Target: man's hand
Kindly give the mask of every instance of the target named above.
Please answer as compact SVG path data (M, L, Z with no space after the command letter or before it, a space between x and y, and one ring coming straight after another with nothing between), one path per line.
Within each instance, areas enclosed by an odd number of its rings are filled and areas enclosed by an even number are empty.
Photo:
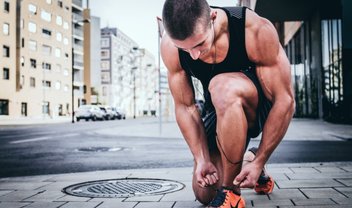
M197 183L203 188L207 186L214 185L219 179L219 178L216 167L210 162L200 162L196 164L195 175Z
M255 162L251 162L249 163L243 167L241 171L234 180L233 183L236 186L242 188L254 188L262 171L263 167L259 165L258 166Z

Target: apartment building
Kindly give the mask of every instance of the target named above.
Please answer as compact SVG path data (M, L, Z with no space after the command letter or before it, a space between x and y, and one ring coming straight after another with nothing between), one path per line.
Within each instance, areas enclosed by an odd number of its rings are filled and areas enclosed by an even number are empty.
M0 85L0 116L17 117L25 116L32 117L44 117L48 116L52 117L70 114L71 98L71 33L71 0L1 0L1 16L0 23L3 29L0 42L3 49L3 53L0 59L2 74Z
M14 97L16 90L16 58L15 60L16 54L16 2L10 2L10 0L1 0L0 11L0 23L1 27L0 38L0 46L2 51L0 57L0 71L1 69L0 78L0 116L14 114L15 109L13 104L15 103Z
M158 72L155 63L155 59L153 55L145 49L139 48L133 40L117 28L112 28L106 27L101 29L101 77L102 85L101 96L99 96L100 103L120 108L126 111L127 116L134 117L144 115L150 115L156 112L158 103L157 102L157 78Z

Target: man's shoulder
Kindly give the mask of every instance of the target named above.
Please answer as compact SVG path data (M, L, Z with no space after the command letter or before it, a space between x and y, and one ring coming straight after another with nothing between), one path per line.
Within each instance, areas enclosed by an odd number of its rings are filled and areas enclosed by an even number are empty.
M160 49L161 53L161 56L165 65L169 71L176 71L181 69L180 64L179 58L179 54L178 50L174 45L170 38L167 34L164 34L161 41L161 45Z

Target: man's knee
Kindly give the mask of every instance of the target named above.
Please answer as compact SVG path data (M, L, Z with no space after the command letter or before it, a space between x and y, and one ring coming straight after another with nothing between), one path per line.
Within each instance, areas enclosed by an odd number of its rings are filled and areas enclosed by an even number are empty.
M216 109L217 114L220 115L226 112L226 110L230 107L242 107L242 98L241 96L243 87L233 82L231 82L232 80L225 77L224 78L224 74L222 74L215 76L210 82L209 87L209 91L211 95L212 102L214 106Z
M216 192L213 187L207 187L203 188L198 185L193 183L193 189L196 200L198 201L204 205L208 205L212 200L215 196Z

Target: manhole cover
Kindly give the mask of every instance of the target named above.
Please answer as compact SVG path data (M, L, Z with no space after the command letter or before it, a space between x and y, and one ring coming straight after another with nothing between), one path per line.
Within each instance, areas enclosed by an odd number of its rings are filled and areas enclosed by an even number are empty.
M72 185L67 187L62 191L70 195L81 197L100 198L121 198L137 196L150 195L156 195L170 193L180 190L184 188L183 184L175 181L158 179L131 178L127 178L125 179L117 179L107 180L91 181Z
M121 151L125 149L124 147L84 147L86 148L82 148L76 149L76 151L83 152L112 152Z

